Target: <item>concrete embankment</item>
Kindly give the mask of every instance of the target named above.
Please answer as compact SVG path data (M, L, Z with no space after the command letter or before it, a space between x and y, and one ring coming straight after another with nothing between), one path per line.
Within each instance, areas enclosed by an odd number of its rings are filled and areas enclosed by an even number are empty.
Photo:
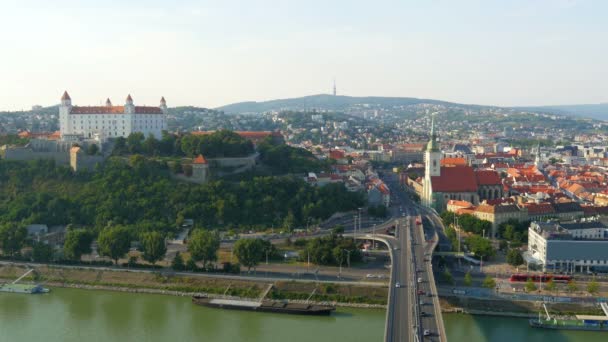
M541 302L535 301L514 301L502 299L482 299L466 297L449 296L440 298L442 312L447 313L462 313L478 315L504 316L513 317L537 317L539 312L545 312ZM587 303L552 303L547 305L547 308L552 315L565 315L584 314L599 315L604 314L598 305Z

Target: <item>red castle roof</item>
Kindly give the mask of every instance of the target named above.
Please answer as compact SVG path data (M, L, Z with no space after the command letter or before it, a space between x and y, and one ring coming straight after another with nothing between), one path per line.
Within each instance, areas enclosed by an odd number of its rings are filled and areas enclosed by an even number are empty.
M193 161L193 164L207 164L207 163L206 159L201 155L203 154L199 154Z

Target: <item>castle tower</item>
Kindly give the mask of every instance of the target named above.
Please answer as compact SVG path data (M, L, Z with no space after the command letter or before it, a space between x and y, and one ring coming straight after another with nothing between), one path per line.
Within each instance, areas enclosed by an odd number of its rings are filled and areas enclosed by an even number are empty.
M200 154L192 161L192 178L195 182L200 183L204 183L208 181L209 175L209 167L208 163L204 157Z
M126 100L124 108L125 108L125 113L130 114L136 113L135 112L135 107L133 103L133 100L130 94L129 94Z
M166 101L164 97L165 96L162 96L160 102L160 106L159 106L163 113L166 114L167 114L167 108Z
M105 102L106 107L112 107L112 104L109 98L107 98L106 103Z
M337 94L337 92L335 79L334 77L333 88L333 96L336 96Z
M434 128L434 113L431 120L431 136L425 152L425 176L423 182L423 193L422 200L424 205L430 207L433 205L432 177L438 177L441 173L440 169L441 153L437 139L437 135Z
M65 134L71 134L71 129L69 126L69 116L72 106L71 98L67 92L65 90L60 100L59 115L59 122L61 135L62 139Z

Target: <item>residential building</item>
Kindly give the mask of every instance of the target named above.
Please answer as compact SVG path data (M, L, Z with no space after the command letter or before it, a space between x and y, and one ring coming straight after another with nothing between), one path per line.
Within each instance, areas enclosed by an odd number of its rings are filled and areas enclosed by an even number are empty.
M550 222L546 223L532 222L528 231L528 251L524 255L526 262L539 265L545 271L564 272L568 273L581 272L588 272L608 269L608 230L602 225L590 229L590 225L578 223L566 225ZM574 232L579 230L582 232L591 230L599 232L600 238L580 238L585 234Z

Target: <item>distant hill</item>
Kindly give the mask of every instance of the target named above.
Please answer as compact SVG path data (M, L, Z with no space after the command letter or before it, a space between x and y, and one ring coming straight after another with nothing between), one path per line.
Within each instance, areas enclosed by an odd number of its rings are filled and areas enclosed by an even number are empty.
M524 109L532 111L543 111L558 114L574 116L597 119L599 120L608 121L608 103L601 103L599 104L566 105L547 106L529 107L520 107L520 109Z
M231 104L216 108L227 113L258 113L276 110L303 110L318 109L339 111L358 104L380 105L386 107L412 105L424 103L435 104L453 105L453 103L435 100L403 97L364 97L336 96L325 94L320 94L296 98L274 100L259 102L242 102Z

